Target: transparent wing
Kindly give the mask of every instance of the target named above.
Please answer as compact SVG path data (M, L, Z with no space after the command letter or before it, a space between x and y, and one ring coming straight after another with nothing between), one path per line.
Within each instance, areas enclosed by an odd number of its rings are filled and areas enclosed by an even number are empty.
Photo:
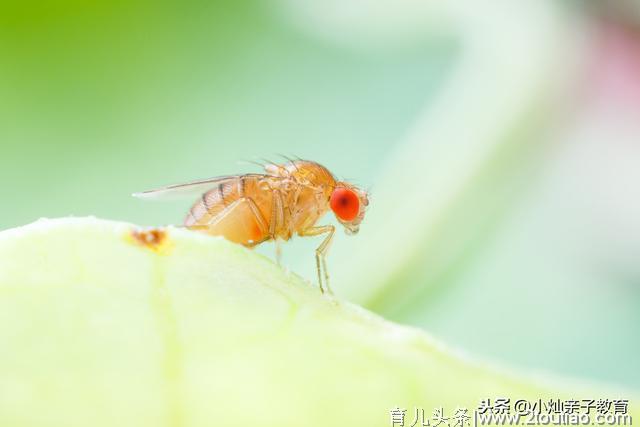
M243 175L232 175L216 177L168 186L131 194L134 197L149 200L168 200L177 199L190 196L197 196L202 194L222 183L232 181L246 177L255 177L260 178L266 176L262 174L247 174Z

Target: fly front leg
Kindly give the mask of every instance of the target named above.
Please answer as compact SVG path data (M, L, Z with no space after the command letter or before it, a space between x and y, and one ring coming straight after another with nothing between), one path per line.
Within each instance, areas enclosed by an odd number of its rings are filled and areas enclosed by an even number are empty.
M315 236L327 233L326 237L316 250L316 261L319 286L322 293L326 292L323 284L323 277L327 292L333 295L333 293L329 285L329 277L326 265L326 254L333 237L336 228L332 225L321 226L311 227L297 233L301 236Z

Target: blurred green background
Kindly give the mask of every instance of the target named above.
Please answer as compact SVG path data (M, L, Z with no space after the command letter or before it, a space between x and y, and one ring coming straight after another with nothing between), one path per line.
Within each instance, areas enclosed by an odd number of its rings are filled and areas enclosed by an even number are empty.
M416 325L470 354L512 365L640 388L640 333L640 9L635 2L510 2L326 1L281 0L277 1L89 2L83 1L0 2L0 228L19 226L43 217L92 215L150 225L180 223L191 201L161 204L131 199L132 192L193 179L256 170L239 160L278 159L278 153L312 159L373 192L369 211L358 237L337 236L328 260L336 292L395 321ZM315 282L313 250L320 241L297 239L284 246L284 264L293 271ZM272 246L258 251L272 257Z

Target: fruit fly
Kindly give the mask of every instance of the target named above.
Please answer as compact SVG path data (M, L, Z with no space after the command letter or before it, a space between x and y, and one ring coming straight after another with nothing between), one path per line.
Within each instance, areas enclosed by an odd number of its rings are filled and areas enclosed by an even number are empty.
M180 184L133 194L140 198L153 198L183 194L201 194L200 198L195 202L187 214L183 224L186 228L221 237L250 248L267 241L289 240L293 235L304 236L327 235L316 250L316 266L320 290L331 292L325 258L335 231L334 225L316 225L320 218L331 209L347 234L357 234L368 204L368 193L349 183L337 180L329 170L316 162L301 159L289 160L283 164L268 163L262 166L266 173L223 176Z

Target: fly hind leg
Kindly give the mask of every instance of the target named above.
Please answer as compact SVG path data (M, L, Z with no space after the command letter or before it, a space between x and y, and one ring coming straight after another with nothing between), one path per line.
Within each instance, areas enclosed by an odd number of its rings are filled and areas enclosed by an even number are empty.
M334 234L336 228L332 225L310 227L298 233L301 236L315 236L323 234L328 234L316 250L316 262L319 285L321 292L325 293L325 286L328 293L333 295L333 293L329 285L329 277L326 262L326 255ZM323 277L324 279L324 286L323 286Z

